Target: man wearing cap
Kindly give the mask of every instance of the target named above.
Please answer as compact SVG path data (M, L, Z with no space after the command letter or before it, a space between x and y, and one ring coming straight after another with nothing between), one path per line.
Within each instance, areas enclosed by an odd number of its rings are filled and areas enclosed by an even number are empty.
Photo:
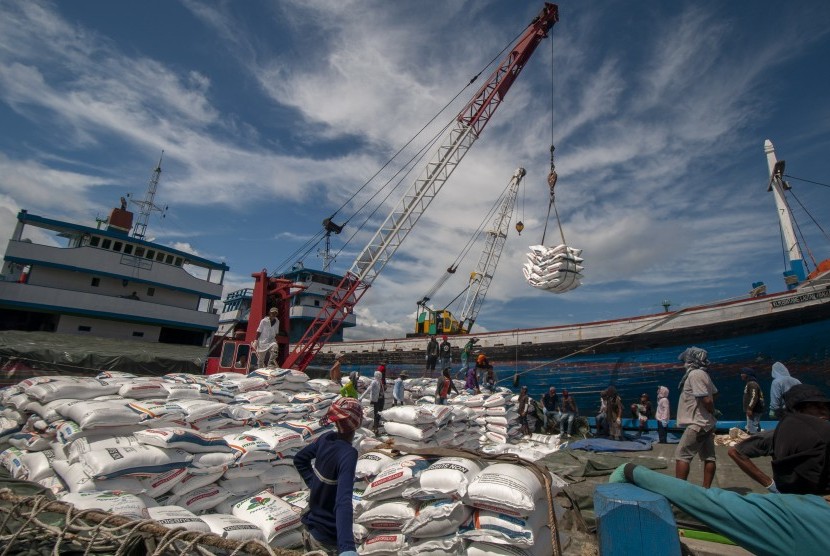
M276 307L271 307L268 312L268 316L264 317L260 322L257 329L257 337L254 343L254 348L256 352L258 365L260 368L268 366L276 366L276 357L278 345L276 339L279 332L279 322L277 318L278 311Z
M363 412L360 402L352 398L339 398L333 402L321 423L333 423L336 430L324 434L315 442L306 446L295 455L293 461L296 468L310 490L308 511L302 516L304 551L320 551L328 555L357 556L353 534L353 510L352 501L355 471L358 454L352 444L355 430L362 424Z
M765 404L762 391L758 383L753 369L749 368L742 368L740 376L745 383L743 398L743 410L746 417L746 429L749 434L755 434L760 432L760 420L765 408Z
M714 478L716 467L716 456L714 444L715 428L717 421L715 416L714 399L718 391L707 372L709 366L708 353L703 349L696 347L689 347L677 357L683 362L686 371L678 386L680 393L677 417L677 425L685 428L675 453L675 476L685 481L689 476L690 464L696 454L704 463L703 487L709 488Z
M443 369L451 367L451 357L452 349L451 345L448 341L447 335L442 335L442 342L439 347L439 356L440 364L439 368Z

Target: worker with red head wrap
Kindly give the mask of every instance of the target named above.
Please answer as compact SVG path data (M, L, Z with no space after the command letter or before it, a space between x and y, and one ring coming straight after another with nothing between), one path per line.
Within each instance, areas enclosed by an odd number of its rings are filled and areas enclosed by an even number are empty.
M303 532L304 547L306 551L317 551L340 556L356 556L353 534L353 512L352 499L355 471L358 454L352 444L356 430L363 422L363 408L358 400L351 398L338 398L331 405L322 422L333 424L336 430L324 434L316 441L302 449L294 458L294 464L310 491L309 509L302 519L305 528Z

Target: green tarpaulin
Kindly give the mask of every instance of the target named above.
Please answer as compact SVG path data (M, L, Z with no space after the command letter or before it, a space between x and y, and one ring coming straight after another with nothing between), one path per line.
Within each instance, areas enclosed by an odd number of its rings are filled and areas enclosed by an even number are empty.
M93 375L104 370L128 372L141 375L161 375L172 372L201 373L208 350L203 347L154 343L42 332L1 331L0 336L0 382L7 384L16 382L34 374L46 374L53 372L76 375Z

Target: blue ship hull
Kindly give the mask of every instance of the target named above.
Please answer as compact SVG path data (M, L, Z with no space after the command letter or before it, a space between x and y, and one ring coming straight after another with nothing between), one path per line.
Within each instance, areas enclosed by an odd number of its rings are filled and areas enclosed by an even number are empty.
M537 399L552 385L560 392L566 388L573 394L583 415L593 416L599 408L599 393L612 383L618 389L626 408L646 392L655 406L657 387L663 385L670 389L671 415L675 416L678 395L677 386L684 370L677 357L687 346L696 345L707 350L712 364L710 373L720 393L716 404L726 419L743 419L742 400L744 384L739 377L742 367L754 368L766 398L771 384L770 369L775 360L783 362L794 376L804 382L830 389L830 318L823 313L830 311L827 303L813 309L806 324L780 322L767 326L758 322L740 327L735 322L730 335L722 325L713 325L707 330L699 328L662 335L636 335L594 347L593 352L573 353L579 343L549 344L487 347L483 349L493 365L500 385L513 388L515 374L519 372L519 384L528 386L530 394ZM393 377L405 369L411 377L424 376L424 351L378 351L347 352L345 369L370 376L380 361L387 360L388 376ZM460 371L460 362L456 354L453 359L453 375ZM567 357L556 361L566 351ZM764 330L752 333L751 328ZM739 327L742 333L734 335Z

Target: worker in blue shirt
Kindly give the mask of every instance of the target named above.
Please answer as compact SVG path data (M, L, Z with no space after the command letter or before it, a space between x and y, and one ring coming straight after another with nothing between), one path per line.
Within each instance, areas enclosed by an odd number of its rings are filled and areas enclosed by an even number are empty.
M353 510L352 501L355 471L358 454L352 443L356 429L363 423L363 410L360 402L352 398L338 398L331 405L323 421L335 425L336 431L328 432L296 454L293 461L296 468L310 490L308 511L302 516L304 549L308 551L320 551L331 556L357 556L353 533Z

